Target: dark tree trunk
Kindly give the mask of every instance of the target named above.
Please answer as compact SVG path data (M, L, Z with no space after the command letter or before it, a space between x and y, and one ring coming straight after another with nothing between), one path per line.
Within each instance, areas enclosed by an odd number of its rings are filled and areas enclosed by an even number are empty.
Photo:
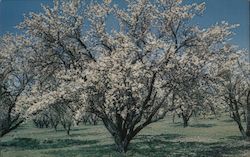
M241 133L244 138L246 137L246 133L242 125L241 124L237 125L239 126L239 129Z
M183 125L184 129L186 127L188 127L188 119L184 117L183 118Z
M67 135L70 135L70 132L72 123L70 121L67 126Z
M172 123L175 123L175 113L173 113L172 119Z
M246 133L241 123L242 122L237 121L236 122L238 125L238 127L241 133L244 138L246 137Z
M67 129L67 135L70 135L70 129Z
M117 127L113 122L108 119L102 119L105 126L112 136L113 136L115 144L116 144L117 151L121 153L126 153L128 149L128 146L130 142L132 139L136 134L137 133L133 132L133 135L128 133L128 129L122 129Z
M246 120L246 126L247 124L246 129L246 136L249 137L250 137L250 91L248 91L247 100L247 105Z
M182 113L183 125L184 129L185 128L189 126L189 123L188 123L191 116L191 114L189 115Z
M237 109L236 111L231 114L233 114L233 118L236 123L237 123L239 130L244 138L246 137L246 133L242 125L241 118L239 113Z
M16 123L11 125L10 123L8 126L9 127L4 128L1 130L0 131L0 137L2 137L10 132L18 127L22 124L24 120L21 120L17 122Z
M123 139L121 138L123 137L121 137L117 136L119 137L114 137L116 146L117 147L117 151L121 153L126 153L128 149L129 142L127 138Z
M57 126L59 124L54 125L54 130L57 131Z

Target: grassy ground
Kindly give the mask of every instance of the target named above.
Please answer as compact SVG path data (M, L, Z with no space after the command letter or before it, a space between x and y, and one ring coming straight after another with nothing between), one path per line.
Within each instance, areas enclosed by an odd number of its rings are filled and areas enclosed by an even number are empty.
M193 119L190 124L190 127L184 129L180 122L172 123L170 118L169 118L153 124L144 129L132 142L126 155L127 156L133 156L144 157L142 156L157 157L165 156L174 157L219 157L223 156L238 157L243 156L250 157L250 142L242 140L241 136L234 122L227 119L213 120L203 120ZM35 129L31 123L26 123L18 129L1 139L0 140L0 157L81 157L88 156L92 157L97 156L122 156L115 151L112 139L106 130L103 125L91 126L89 125L85 126L75 127L68 137L63 129L56 132L51 129Z

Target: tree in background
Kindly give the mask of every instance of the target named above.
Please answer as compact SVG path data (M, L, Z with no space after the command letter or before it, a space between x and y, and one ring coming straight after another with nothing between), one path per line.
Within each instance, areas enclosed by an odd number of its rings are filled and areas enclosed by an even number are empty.
M244 51L240 51L229 45L226 45L222 51L224 51L225 56L221 58L221 59L217 65L214 63L215 67L212 66L210 67L215 75L216 84L218 92L218 97L220 97L216 99L221 99L223 103L228 109L230 117L236 122L241 133L243 137L250 136L246 132L243 126L242 121L242 113L249 113L248 107L249 105L250 80L249 77L249 64L246 60L246 55ZM247 118L247 128L249 128L249 122Z
M29 42L22 36L14 36L7 34L0 38L0 137L1 137L13 130L17 128L24 120L20 113L16 108L16 104L18 99L27 89L32 78L32 74L28 65L26 61L25 55L27 54L29 50L26 46Z

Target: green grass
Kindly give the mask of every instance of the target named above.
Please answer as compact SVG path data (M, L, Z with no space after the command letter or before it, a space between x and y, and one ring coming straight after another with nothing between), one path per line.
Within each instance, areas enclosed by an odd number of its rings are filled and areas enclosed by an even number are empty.
M219 157L223 156L238 157L243 156L250 157L250 142L243 140L234 122L227 119L213 120L207 120L193 119L190 123L190 127L183 128L181 122L172 123L170 118L166 118L166 119L148 126L138 135L135 138L129 146L129 150L125 156L136 156L141 157L146 156L159 157L163 156L176 157ZM0 157L83 157L88 156L92 157L99 156L122 156L118 153L116 153L112 138L102 124L96 126L86 125L87 126L82 125L73 129L70 136L67 136L65 131L61 130L56 132L52 129L42 129L34 128L31 122L23 125L15 131L0 139Z

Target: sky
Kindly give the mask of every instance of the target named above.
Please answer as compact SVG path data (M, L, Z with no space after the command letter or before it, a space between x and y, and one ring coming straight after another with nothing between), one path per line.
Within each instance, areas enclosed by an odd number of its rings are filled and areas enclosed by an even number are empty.
M250 18L249 17L249 0L183 0L189 3L193 3L193 2L197 3L206 2L206 9L203 16L195 18L192 22L199 25L203 27L208 27L216 23L216 22L225 21L229 22L231 24L240 24L240 27L234 30L235 35L232 38L231 43L241 46L239 47L249 49L249 22ZM40 12L42 11L41 7L41 3L50 5L51 7L53 4L53 0L0 0L0 36L8 32L13 33L21 33L14 27L18 24L23 21L24 14L28 14L30 11L35 12ZM113 0L113 3L116 3L121 6L125 3L122 3L123 0Z

